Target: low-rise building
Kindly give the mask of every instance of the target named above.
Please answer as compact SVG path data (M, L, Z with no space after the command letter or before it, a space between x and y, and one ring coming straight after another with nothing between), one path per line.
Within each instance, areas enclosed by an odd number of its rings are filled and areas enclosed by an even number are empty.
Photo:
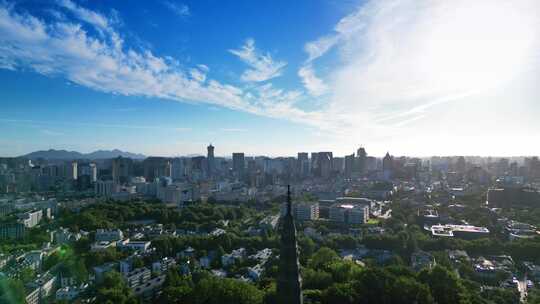
M43 216L43 211L41 210L33 210L35 211L30 211L20 214L18 214L19 222L25 226L25 227L30 228L34 227L39 224Z
M134 295L141 298L146 301L148 301L156 296L161 289L165 281L166 275L160 275L149 280L137 286L132 288Z
M27 284L26 288L27 287L30 291L27 295L26 299L27 303L37 304L39 303L43 303L47 297L49 297L55 287L56 281L56 276L55 276L48 272L47 272L42 275L38 276L38 278L32 282Z
M233 250L230 254L226 254L222 256L222 264L223 266L227 266L236 263L237 261L241 261L245 256L245 252L246 252L245 248L238 248L240 249Z
M85 290L86 289L88 285L83 285L79 287L73 286L69 286L63 287L57 290L56 293L56 301L71 301L77 298L81 292Z
M155 273L162 274L160 273L165 273L167 270L176 265L176 261L172 258L168 257L165 257L160 260L153 263L152 264L152 272Z
M487 228L483 227L479 227L470 225L433 225L430 229L433 237L456 237L466 239L473 239L485 237L488 237L490 232Z
M124 277L129 288L134 288L143 284L148 281L151 277L151 273L150 269L145 267L141 267L133 270L126 274L124 274Z
M124 237L123 232L119 229L109 229L111 230L103 229L97 229L95 236L95 240L99 242L100 241L109 241L107 242L122 240Z
M132 241L128 239L126 240L122 240L117 242L116 245L119 250L131 250L141 252L145 252L150 249L151 242L149 241Z
M93 243L92 243L90 247L90 251L94 252L107 250L108 248L112 248L116 246L116 244L115 242L105 241L101 241Z
M342 223L351 224L364 224L368 222L369 216L369 207L364 205L342 204L335 204L330 207L329 212L329 217L331 221Z
M319 217L319 206L318 202L299 202L292 205L292 210L291 210L293 217L297 220L302 221L317 220ZM286 211L286 204L281 205L281 216L285 215Z

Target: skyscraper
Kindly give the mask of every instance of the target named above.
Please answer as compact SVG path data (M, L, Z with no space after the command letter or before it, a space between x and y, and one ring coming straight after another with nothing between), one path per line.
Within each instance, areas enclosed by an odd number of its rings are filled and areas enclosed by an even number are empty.
M357 166L356 171L357 171L361 174L365 174L367 170L367 154L364 148L362 147L360 147L357 151Z
M296 239L296 230L292 212L292 207L290 190L290 186L288 186L287 197L287 208L285 216L282 217L281 222L281 235L280 252L279 271L277 281L277 291L278 303L291 304L299 304L303 303L303 299L301 287L301 283L299 267L297 242Z
M112 160L112 172L113 180L115 184L124 184L128 182L131 174L132 166L132 161L130 158L126 158L119 156L118 157Z
M214 154L214 147L211 143L207 148L207 164L208 168L207 169L208 177L212 177L214 174L215 165Z
M393 166L393 157L387 151L387 153L383 159L382 163L383 169L383 175L384 179L390 179L392 176L394 164Z
M233 153L233 171L236 176L240 178L243 178L244 175L245 161L244 153Z
M309 160L308 153L304 152L299 152L298 155L298 163L297 161L298 168L297 168L299 176L304 177L306 177L309 173Z
M91 177L91 182L96 182L97 180L97 167L96 163L90 163Z
M354 152L353 154L345 156L344 167L344 172L345 176L350 177L352 172L354 171L355 157Z
M77 180L78 176L78 165L77 161L73 161L71 164L70 177L71 179L76 180Z

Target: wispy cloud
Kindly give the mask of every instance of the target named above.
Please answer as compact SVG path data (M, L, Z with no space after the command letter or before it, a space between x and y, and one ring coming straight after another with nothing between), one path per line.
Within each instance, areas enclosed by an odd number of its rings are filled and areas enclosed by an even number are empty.
M540 62L537 55L540 50L540 17L537 13L540 8L540 2L528 0L510 4L504 1L481 1L420 2L412 0L391 1L366 1L358 9L339 21L332 32L304 45L307 58L298 73L307 91L315 96L320 95L319 86L324 87L329 95L328 115L337 115L354 129L376 130L368 133L386 135L401 132L400 128L411 125L430 117L429 111L450 102L461 100L472 102L527 70L540 68ZM316 77L315 62L329 54L332 49L339 57L339 62L329 69L323 80Z
M321 79L316 76L312 66L309 64L303 66L299 69L298 74L301 79L304 86L309 93L313 96L320 96L324 94L328 91L328 87Z
M247 132L248 130L244 128L221 128L220 131L225 132Z
M182 102L198 103L298 122L349 140L368 140L391 136L430 117L430 111L447 103L466 99L472 103L478 94L508 81L525 70L539 69L540 38L540 2L533 0L515 2L484 0L471 2L463 0L449 1L381 0L366 1L319 38L305 44L306 58L297 73L304 86L285 90L269 81L283 74L287 64L256 48L254 39L248 39L240 48L228 50L249 66L240 77L249 84L242 86L215 80L208 66L187 64L171 57L157 55L147 47L134 48L124 41L113 14L105 14L89 10L69 0L59 0L64 18L41 19L0 1L0 68L31 70L44 75L62 77L73 83L104 92L160 98ZM332 62L322 73L321 64ZM322 57L336 55L329 62Z
M186 17L190 15L190 10L188 6L182 3L177 3L170 1L164 1L163 3L165 7L166 7L170 10L177 15L181 17Z
M253 89L245 89L217 81L208 77L209 68L201 63L187 69L174 58L156 56L149 49L141 48L135 50L127 46L111 20L88 23L97 29L108 23L108 31L103 31L98 35L94 35L72 20L67 21L59 20L46 21L29 14L16 12L12 7L0 3L0 68L33 70L43 75L64 77L71 82L100 91L130 96L135 95L167 99L182 102L203 103L270 117L284 118L314 124L322 116L315 112L306 112L293 105L292 97L300 97L297 91ZM255 50L253 42L248 42L243 50L233 51L253 67L242 75L244 80L260 81L278 76L285 63L281 62L274 62L270 55L260 55ZM81 8L72 6L67 1L70 10L77 10ZM270 92L274 95L272 101L267 97Z
M255 46L255 41L251 38L246 40L245 44L239 49L232 49L228 51L237 56L251 68L245 71L244 71L241 77L242 80L248 82L261 82L280 76L284 67L286 66L286 62L282 61L274 61L269 53L265 54L259 53Z
M85 8L78 5L74 2L70 0L59 0L58 4L73 13L77 18L94 26L99 29L104 30L108 30L110 26L110 20L106 17L101 14L95 12L91 10Z

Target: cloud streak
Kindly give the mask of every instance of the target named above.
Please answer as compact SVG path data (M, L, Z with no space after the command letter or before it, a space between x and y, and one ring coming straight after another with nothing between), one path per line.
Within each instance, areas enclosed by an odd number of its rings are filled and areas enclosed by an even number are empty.
M180 3L174 3L170 1L167 1L163 2L164 6L174 13L178 16L184 18L184 17L188 17L191 13L189 8L187 5Z
M280 76L284 67L286 66L286 62L282 61L274 61L270 54L260 54L255 47L255 41L251 38L246 40L245 44L239 49L232 49L228 51L235 55L245 63L250 66L250 69L244 71L241 77L242 80L248 82L262 82Z

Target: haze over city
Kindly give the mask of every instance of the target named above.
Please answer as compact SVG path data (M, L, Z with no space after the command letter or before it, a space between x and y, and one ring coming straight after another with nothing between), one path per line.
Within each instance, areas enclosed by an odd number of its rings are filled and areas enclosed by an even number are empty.
M0 156L17 156L51 148L89 152L100 149L118 149L148 155L174 156L204 153L204 147L210 142L219 147L215 154L224 156L240 151L250 155L289 156L299 151L333 151L335 155L351 154L360 145L367 146L372 155L383 156L388 150L397 155L478 155L511 156L539 154L540 108L539 103L540 3L536 1L296 1L209 3L200 1L112 2L61 0L52 2L2 1L0 5Z

